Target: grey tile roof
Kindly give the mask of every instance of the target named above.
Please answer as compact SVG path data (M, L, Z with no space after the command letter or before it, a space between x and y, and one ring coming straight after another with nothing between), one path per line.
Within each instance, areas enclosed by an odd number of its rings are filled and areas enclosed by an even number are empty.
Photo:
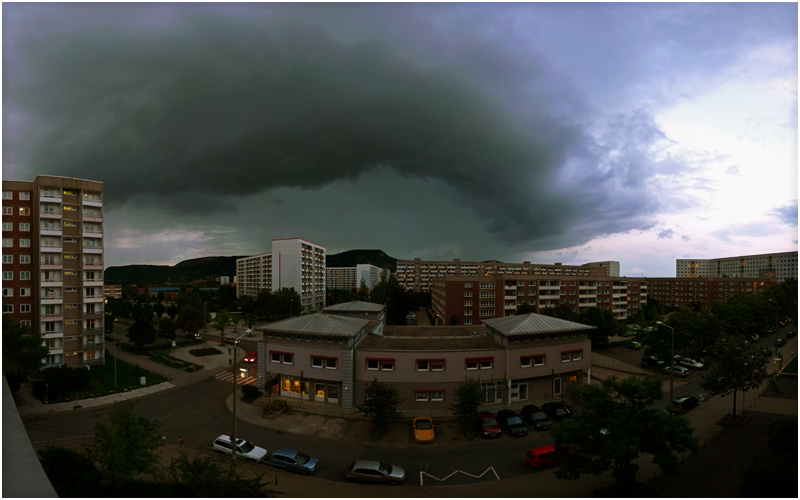
M506 336L541 333L583 330L588 330L596 328L595 327L538 314L531 313L526 315L514 316L500 318L486 319L481 321L486 325Z
M274 331L309 334L320 334L351 337L355 336L366 326L370 323L370 320L357 318L345 317L317 313L316 314L293 317L278 321L259 328L257 329L266 332L270 332Z
M357 312L361 311L366 312L379 312L386 308L386 305L359 301L352 301L347 303L337 304L323 308L323 311L329 312L344 311Z

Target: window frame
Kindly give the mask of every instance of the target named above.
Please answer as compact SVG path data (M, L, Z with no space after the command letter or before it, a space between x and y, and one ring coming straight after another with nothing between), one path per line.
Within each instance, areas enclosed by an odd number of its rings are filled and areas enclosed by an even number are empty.
M373 371L394 371L395 365L396 367L395 358L384 358L366 357L365 360L365 364L366 370ZM369 368L369 362L374 360L377 364L377 368ZM391 368L385 368L384 363L391 364Z
M420 372L433 371L438 372L445 371L446 358L416 358L415 361L415 371ZM420 368L420 362L426 363L426 368ZM442 367L439 369L434 369L434 365Z
M483 357L477 357L465 358L465 370L476 370L493 369L493 356L485 356ZM488 361L489 366L484 366L484 363ZM475 364L475 367L470 367L471 364Z

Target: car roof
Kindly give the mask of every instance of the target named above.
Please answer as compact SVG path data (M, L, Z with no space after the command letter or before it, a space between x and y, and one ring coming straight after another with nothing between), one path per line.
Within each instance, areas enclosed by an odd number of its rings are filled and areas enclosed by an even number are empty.
M498 412L498 415L506 415L515 414L515 412L509 409L503 409Z
M353 468L378 469L380 465L380 461L366 460L358 460L353 463Z
M534 452L534 454L538 454L535 452L542 453L555 450L555 447L552 445L548 445L540 447L531 449L530 452Z
M292 458L299 454L299 451L285 448L277 448L273 453L273 455L279 455L287 457Z

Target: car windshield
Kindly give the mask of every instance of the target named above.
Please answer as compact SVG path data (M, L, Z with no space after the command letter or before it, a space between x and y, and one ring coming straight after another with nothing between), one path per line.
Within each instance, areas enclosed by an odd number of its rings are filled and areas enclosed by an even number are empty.
M556 410L556 414L560 416L564 415L569 414L569 410L565 408L557 408Z
M483 425L488 427L489 426L496 426L497 424L496 420L492 418L486 418L488 419L483 419Z
M252 443L246 441L240 440L239 443L239 447L241 448L242 452L247 453L251 452L255 447Z
M382 473L386 475L390 475L392 471L392 466L389 464L381 462L379 465L378 470Z
M507 421L509 425L523 425L522 421L521 420L518 416L510 416Z
M416 428L419 430L429 430L433 427L432 426L431 422L428 420L418 420L416 424Z
M297 453L297 454L294 458L298 464L304 465L305 464L310 461L310 457L302 453Z
M546 420L547 418L544 413L540 412L536 412L532 414L531 413L531 418L535 420Z

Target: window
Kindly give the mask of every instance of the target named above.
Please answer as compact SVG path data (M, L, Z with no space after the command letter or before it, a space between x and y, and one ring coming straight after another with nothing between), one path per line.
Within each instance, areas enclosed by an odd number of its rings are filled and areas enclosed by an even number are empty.
M77 192L76 191L68 190L63 190L63 195L67 195L76 196L77 194Z
M464 310L464 316L471 316L473 312L472 310Z
M64 211L75 211L76 209L76 207L67 205L64 205L63 208Z
M289 353L276 351L270 351L270 361L274 363L293 364L293 353Z
M472 288L473 286L473 282L465 282L464 285L465 288Z
M532 365L532 359L534 359L530 356L523 356L525 357L521 357L521 366L522 368L531 367ZM518 341L518 338L514 340Z
M466 370L491 369L493 365L493 357L485 357L481 358L465 358L465 366Z
M472 291L465 291L464 293L464 297L472 297Z
M470 325L472 324L472 320L470 319L465 319L464 322L465 325Z
M20 279L23 280L30 280L30 275L31 275L30 271L21 271L20 274Z
M30 239L20 239L20 247L30 247Z
M480 297L483 298L495 298L495 292L493 291L481 291L480 293Z
M30 296L31 294L31 289L29 288L20 288L20 296Z
M535 296L536 294L536 290L529 290L528 294L530 295L528 296Z
M2 262L4 264L12 264L13 262L13 255L3 255Z
M337 369L337 358L333 357L311 356L311 366L316 368Z
M480 288L483 289L491 289L495 288L495 283L493 282L481 282L480 284Z
M30 214L30 209L27 207L20 207L19 210L19 215L22 216L29 216Z
M22 200L30 200L30 193L28 192L19 192L19 199Z
M445 367L445 359L416 359L416 371L443 371Z
M367 370L393 371L394 369L395 360L387 358L366 358L366 366Z
M77 226L76 222L65 221L63 222L64 226L69 227L75 227Z
M20 323L21 326L29 328L31 327L31 320L21 320ZM26 311L22 310L24 309L26 305L21 305L21 312L26 312ZM27 305L28 308L27 311L28 312L30 312L30 305Z
M19 230L22 231L30 231L30 223L20 223L19 226Z
M21 304L20 307L20 312L23 313L27 313L31 312L31 304Z
M464 306L467 307L468 307L472 306L472 301L470 300L466 301L464 301Z
M12 313L14 312L13 305L11 304L3 304L3 313Z
M13 229L13 223L9 222L3 222L2 225L2 230L5 231L12 231Z
M3 238L2 241L2 246L5 247L13 247L13 239L11 238Z
M582 348L581 350L565 351L562 352L561 355L562 362L576 361L582 359Z
M444 397L444 390L415 390L415 397L416 401L443 401Z
M8 216L12 215L13 211L13 208L11 207L3 207L3 214L4 216Z
M13 297L13 288L3 288L3 297Z
M3 191L2 198L3 199L5 200L6 199L10 200L13 199L13 193L10 191Z
M13 272L11 271L3 271L3 280L13 280Z

